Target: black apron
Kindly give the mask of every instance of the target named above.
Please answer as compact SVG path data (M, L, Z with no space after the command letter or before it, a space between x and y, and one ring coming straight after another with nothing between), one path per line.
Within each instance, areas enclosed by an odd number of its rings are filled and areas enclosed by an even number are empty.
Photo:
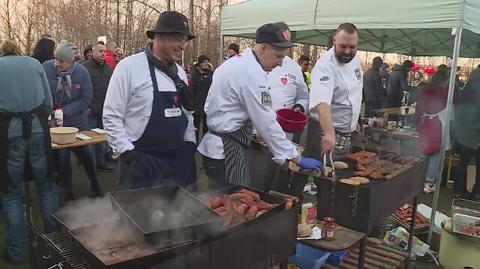
M159 92L154 65L149 61L150 73L153 85L153 97L152 110L149 121L140 139L133 142L137 154L129 184L131 188L147 188L160 185L165 186L171 186L178 185L184 187L196 182L196 171L194 155L196 148L195 143L184 142L184 136L188 123L187 115L182 111L180 116L176 117L165 117L165 109L177 107L181 109L182 105L182 92L186 89L186 85L178 76L174 80L177 92Z
M21 117L22 121L23 131L22 135L23 139L27 139L31 138L33 116L35 115L40 122L44 135L45 152L47 155L47 176L52 180L52 150L48 119L50 110L45 103L32 110L27 112L14 112L0 111L0 193L4 193L7 189L8 181L7 160L9 147L8 140L8 132L11 119L15 117ZM25 165L25 171L24 178L28 180L32 180L32 170L27 158Z
M251 140L251 136L248 132L246 126L244 126L234 132L226 133L219 133L208 130L213 134L220 137L223 143L225 159L225 178L226 182L239 185L246 185L250 180L250 169L248 159L248 153L247 151L250 145Z

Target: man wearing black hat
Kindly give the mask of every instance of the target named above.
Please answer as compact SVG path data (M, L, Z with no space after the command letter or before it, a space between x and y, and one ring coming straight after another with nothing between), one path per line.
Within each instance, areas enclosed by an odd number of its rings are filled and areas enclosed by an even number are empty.
M117 65L109 84L103 112L103 124L108 136L109 143L116 154L120 156L119 188L142 188L156 186L174 185L185 186L196 182L196 173L194 155L196 149L192 113L193 107L185 96L187 88L186 82L186 74L180 65L176 64L190 39L194 38L189 29L189 22L185 16L175 11L166 11L161 14L154 29L147 31L147 35L152 41L143 52L135 54L124 59Z
M251 185L247 155L247 150L250 140L250 128L246 127L250 122L265 142L272 153L274 162L281 164L288 160L295 161L301 168L322 170L322 163L314 159L301 157L276 120L276 116L271 107L272 101L267 76L276 66L281 66L289 48L293 47L293 43L289 39L290 35L278 25L270 23L259 27L256 34L256 45L251 49L245 50L240 57L235 57L222 64L216 71L206 100L205 109L209 131L202 140L199 151L218 167L207 167L207 173L218 175L214 170L222 170L221 163L224 158L225 180L230 183L245 185Z
M203 136L208 130L206 121L206 117L204 109L205 103L209 89L212 82L213 71L210 66L210 59L205 55L200 55L198 58L197 63L193 69L191 77L190 88L192 90L195 109L194 118L194 123L196 130L197 142L200 137L200 129Z

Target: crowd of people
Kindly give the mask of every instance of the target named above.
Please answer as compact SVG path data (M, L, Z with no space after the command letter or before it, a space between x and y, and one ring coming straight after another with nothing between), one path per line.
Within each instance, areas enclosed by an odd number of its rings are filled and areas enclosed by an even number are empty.
M19 264L25 257L26 231L22 201L22 185L25 178L32 178L36 184L46 232L55 230L52 218L59 204L53 180L56 172L65 190L65 201L76 199L71 161L71 150L85 169L93 196L103 196L97 172L110 173L114 170L107 164L106 159L119 159L118 189L143 188L162 185L188 186L196 182L197 174L195 155L197 151L202 155L202 166L208 177L216 181L247 185L251 184L247 152L252 132L258 133L272 154L274 162L281 165L290 161L305 169L323 170L321 156L333 153L334 159L340 159L352 150L352 137L359 129L362 99L365 104L365 117L373 117L375 109L417 103L416 123L419 136L419 149L429 163L425 187L429 193L442 176L438 174L442 138L440 130L445 123L445 111L449 77L449 69L442 65L427 82L419 72L412 75L412 62L408 60L392 68L379 57L374 58L370 69L363 74L357 49L358 33L356 26L347 22L338 26L333 39L333 46L312 65L310 57L302 54L296 61L287 55L293 45L288 25L282 22L268 23L258 28L254 47L240 51L239 44L228 45L224 61L215 71L207 55L200 55L188 72L178 64L188 41L196 37L190 31L188 19L181 13L168 11L161 14L155 27L146 33L151 42L142 51L125 58L115 42L97 42L84 48L83 58L76 45L63 39L58 45L50 35L44 35L37 43L31 56L22 56L14 42L4 42L0 49L0 181L6 226L6 259ZM471 74L464 88L455 100L458 112L462 115L455 123L455 149L462 157L454 186L458 196L480 198L480 184L476 184L471 194L466 193L466 168L472 156L476 157L478 179L480 177L479 124L480 111L475 107L480 76L478 69ZM52 151L51 147L48 117L57 109L63 112L63 126L80 129L104 128L108 137L108 144ZM305 155L301 156L292 141L298 142L301 133L292 134L284 132L277 121L275 111L282 108L289 108L309 116Z

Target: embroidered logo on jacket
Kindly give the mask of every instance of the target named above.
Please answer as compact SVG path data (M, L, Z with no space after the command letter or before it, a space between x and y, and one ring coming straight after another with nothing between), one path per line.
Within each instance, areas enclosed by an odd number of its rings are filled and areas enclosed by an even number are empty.
M283 85L287 84L288 80L286 77L282 77L280 80L282 84L285 84Z
M328 76L324 76L319 79L321 81L328 81L329 79L329 77Z
M356 68L354 71L357 78L359 81L361 78L361 73L359 68Z

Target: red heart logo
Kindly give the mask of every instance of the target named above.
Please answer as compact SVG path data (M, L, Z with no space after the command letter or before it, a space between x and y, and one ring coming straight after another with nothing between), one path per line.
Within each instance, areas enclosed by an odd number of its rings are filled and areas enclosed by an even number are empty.
M79 90L81 86L80 84L76 84L74 85L77 90Z
M282 76L281 81L284 85L288 82L288 79L285 77L283 77Z

